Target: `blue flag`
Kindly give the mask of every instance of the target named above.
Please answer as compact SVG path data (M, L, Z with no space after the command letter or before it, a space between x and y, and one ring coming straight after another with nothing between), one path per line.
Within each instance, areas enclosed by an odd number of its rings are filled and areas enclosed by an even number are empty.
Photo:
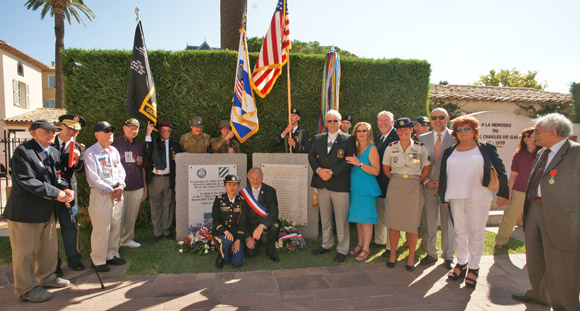
M249 76L249 63L247 51L246 34L244 30L240 28L240 43L238 51L238 56L233 98L232 103L232 107L230 121L231 126L238 140L243 143L259 130L257 111Z

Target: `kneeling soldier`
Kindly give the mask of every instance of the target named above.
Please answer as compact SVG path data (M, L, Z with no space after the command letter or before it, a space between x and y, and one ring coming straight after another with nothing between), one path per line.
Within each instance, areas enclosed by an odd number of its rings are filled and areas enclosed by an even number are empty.
M252 168L248 173L248 178L250 185L242 190L241 192L245 200L245 207L247 211L247 228L245 238L246 247L245 252L246 257L254 257L258 252L261 245L261 236L263 232L267 232L266 252L270 259L275 262L281 261L275 251L275 244L279 234L281 225L278 216L278 205L276 191L273 187L262 183L263 177L263 172L258 168Z
M224 180L226 194L221 194L216 196L212 209L213 225L212 234L217 244L219 252L214 266L218 269L222 269L225 261L229 261L234 267L239 267L244 264L243 249L241 242L245 234L246 215L243 211L243 205L244 199L238 192L240 180L238 176L234 175L227 175Z

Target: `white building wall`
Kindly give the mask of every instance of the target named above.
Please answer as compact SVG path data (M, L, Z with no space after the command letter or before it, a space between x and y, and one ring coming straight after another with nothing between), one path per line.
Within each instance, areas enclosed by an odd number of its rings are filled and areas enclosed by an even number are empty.
M0 103L0 119L8 118L25 113L32 110L43 107L42 102L42 80L41 69L34 66L25 60L19 59L12 55L2 50L0 55L1 73L2 77L1 79L3 91L1 95L3 100ZM28 85L28 89L29 107L20 107L14 105L13 89L13 79ZM18 76L17 65L20 60L24 67L24 76ZM26 97L26 94L21 95Z

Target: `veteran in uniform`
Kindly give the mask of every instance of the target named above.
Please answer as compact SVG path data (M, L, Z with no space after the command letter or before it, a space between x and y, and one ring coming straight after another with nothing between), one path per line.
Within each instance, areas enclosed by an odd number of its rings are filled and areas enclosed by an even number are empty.
M224 180L224 184L226 193L217 195L214 201L212 208L213 225L212 234L217 245L219 252L214 266L218 269L222 269L224 265L224 261L229 261L235 267L241 267L244 263L243 241L245 232L246 220L246 214L243 207L244 199L238 192L240 180L237 175L227 175Z
M90 188L90 197L88 210L93 226L91 237L91 257L95 269L100 272L110 271L109 265L125 265L125 260L119 258L119 252L121 229L121 221L123 210L123 190L126 186L125 181L126 174L121 162L120 154L116 148L112 146L114 127L106 121L100 121L95 125L94 130L97 142L85 151L85 168L87 181Z
M203 132L204 125L203 120L200 116L195 116L191 118L190 123L191 132L183 134L180 138L179 142L182 148L183 152L194 153L211 153L211 138L208 134Z
M219 124L218 129L221 135L212 139L211 142L211 147L214 153L241 153L241 148L240 144L234 136L232 129L228 120L221 120Z
M406 267L407 271L413 271L415 251L421 219L421 213L424 203L421 183L428 175L430 171L430 155L422 143L415 143L411 138L414 122L407 118L400 118L395 121L394 126L399 137L399 141L391 143L385 152L383 160L383 171L390 180L386 200L387 224L391 246L391 253L386 267L393 268L396 263L396 251L401 231L405 231L409 248L409 254Z
M82 127L86 125L86 121L83 117L72 114L66 114L59 117L61 131L56 137L52 146L60 151L61 175L67 182L70 189L74 191L75 195L75 199L70 205L73 216L71 216L67 207L64 203L57 204L57 213L58 221L60 226L62 239L67 259L68 267L75 271L80 271L85 268L81 261L81 255L77 247L77 231L72 217L77 217L78 207L76 198L77 188L77 180L74 172L80 173L84 172L84 161L82 153L85 145L74 143L74 152L78 158L77 163L69 168L69 160L71 149L71 141L76 138ZM56 275L62 276L61 263L60 255L57 262Z
M311 148L311 143L308 132L300 127L299 127L298 123L300 119L300 111L296 108L292 108L291 111L290 124L278 135L276 135L272 141L272 147L277 147L284 144L285 152L287 153L291 151L293 153L308 153Z
M339 131L341 116L337 110L329 110L324 117L329 132L317 135L308 157L310 166L314 172L311 183L311 187L316 188L317 192L322 228L322 245L311 252L316 255L329 251L334 247L333 232L333 213L335 218L338 243L336 255L334 261L340 263L344 262L349 251L350 238L348 218L349 212L350 178L350 172L352 165L346 162L345 157L356 154L355 140L349 135Z
M348 115L344 117L343 117L341 121L340 128L341 131L346 134L350 134L350 129L352 128L353 120L352 116Z

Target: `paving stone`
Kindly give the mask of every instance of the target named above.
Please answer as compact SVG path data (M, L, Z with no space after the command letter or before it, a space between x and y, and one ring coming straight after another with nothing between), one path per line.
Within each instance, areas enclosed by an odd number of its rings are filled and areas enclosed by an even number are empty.
M330 274L325 276L326 281L330 287L356 287L362 284L368 285L372 285L376 284L374 280L365 272L356 272L352 273L346 272L345 273L335 274Z
M244 279L239 279L226 281L215 279L213 282L211 289L211 295L225 295L243 293L274 293L278 292L278 289L275 278L270 277L268 278Z
M309 276L295 276L275 278L277 282L279 291L289 291L299 289L303 290L308 289L314 289L329 288L328 284L324 278L324 276L316 275Z

